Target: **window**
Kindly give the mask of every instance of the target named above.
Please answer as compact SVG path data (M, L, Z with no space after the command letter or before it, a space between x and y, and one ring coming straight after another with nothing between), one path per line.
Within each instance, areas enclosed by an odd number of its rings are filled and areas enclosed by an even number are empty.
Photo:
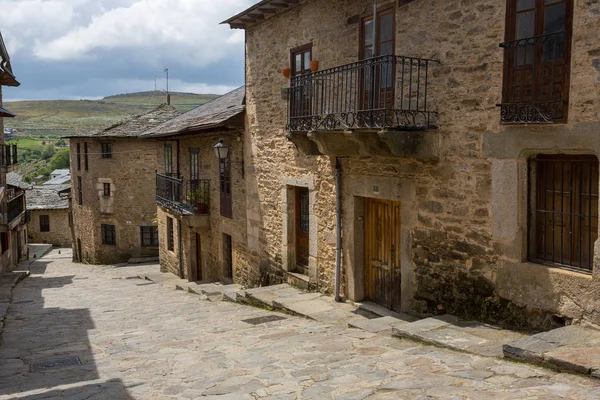
M592 271L594 244L598 237L598 159L594 156L541 155L530 161L529 196L530 200L529 229L530 234L529 257L531 261L547 264Z
M165 144L164 149L165 174L167 175L171 175L172 173L172 146L169 144Z
M193 181L197 181L199 178L199 149L195 148L191 148L189 149L190 157L190 180Z
M232 203L231 180L231 163L230 159L231 155L231 150L230 150L227 158L219 160L220 184L220 207L221 215L228 218L232 218Z
M106 197L110 197L111 193L111 184L109 183L103 183L103 196Z
M141 226L141 243L142 247L159 247L158 232L158 228L154 226Z
M101 224L101 228L102 244L105 245L116 245L116 230L114 225Z
M81 169L81 147L80 143L77 143L76 147L77 149L76 153L77 155L77 168L79 172Z
M39 216L40 226L40 232L50 232L50 220L49 215L41 215Z
M84 143L84 161L85 171L88 171L89 167L88 156L88 144L86 143Z
M2 254L8 251L9 247L8 243L9 239L8 236L8 232L0 232L0 254Z
M506 42L501 45L504 49L504 70L503 97L501 114L503 123L541 123L566 121L567 104L569 96L569 68L570 64L573 0L507 0Z
M295 48L291 50L292 72L292 76L296 76L312 72L310 71L310 62L312 59L312 43Z
M82 179L81 177L77 177L77 181L78 183L77 187L78 191L78 203L79 205L83 205L82 188Z
M174 251L174 233L173 222L173 218L169 217L167 217L167 237L168 241L167 246L169 251Z
M107 159L113 158L112 157L112 144L108 143L103 143L102 142L101 147L102 158Z
M290 99L290 109L291 117L303 117L312 115L311 102L312 84L312 80L308 74L311 72L310 67L310 63L312 59L312 44L307 44L291 50L292 78L292 86L296 88L293 95Z

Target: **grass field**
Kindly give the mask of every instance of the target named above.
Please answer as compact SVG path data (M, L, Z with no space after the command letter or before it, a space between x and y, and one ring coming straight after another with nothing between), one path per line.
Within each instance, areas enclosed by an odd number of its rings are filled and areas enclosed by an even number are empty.
M100 100L70 100L30 101L6 102L5 107L17 115L17 117L5 120L5 127L26 131L29 136L44 137L55 137L75 135L92 132L101 129L117 122L128 116L144 113L166 102L166 94L159 92L143 92L123 95L110 96ZM207 94L171 93L171 104L182 111L187 111L218 96Z

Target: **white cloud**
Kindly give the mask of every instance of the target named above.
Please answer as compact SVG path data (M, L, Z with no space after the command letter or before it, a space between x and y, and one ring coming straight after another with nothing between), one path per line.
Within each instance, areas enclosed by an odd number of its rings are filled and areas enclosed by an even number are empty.
M238 49L243 40L243 33L229 30L229 26L218 26L221 21L243 9L254 2L250 0L169 0L138 0L126 6L113 8L92 16L89 24L72 26L69 31L55 38L36 38L34 54L41 59L50 60L73 60L94 58L98 50L127 49L135 50L137 54L144 52L149 60L158 63L161 59L164 63L173 58L198 66L205 66L226 58L230 51Z

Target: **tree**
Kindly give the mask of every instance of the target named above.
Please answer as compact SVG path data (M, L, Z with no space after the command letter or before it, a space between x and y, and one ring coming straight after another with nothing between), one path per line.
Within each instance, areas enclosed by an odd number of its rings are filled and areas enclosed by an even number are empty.
M50 160L50 167L52 170L59 169L68 169L70 165L70 154L68 148L60 148L54 155Z
M51 159L54 155L56 151L55 145L51 144L44 147L41 155L42 159L47 160Z

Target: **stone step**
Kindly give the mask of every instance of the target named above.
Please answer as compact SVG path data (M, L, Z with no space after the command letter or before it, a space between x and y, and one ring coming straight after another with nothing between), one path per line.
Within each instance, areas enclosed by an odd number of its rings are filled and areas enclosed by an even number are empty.
M503 347L504 357L536 365L540 365L563 371L574 372L589 375L596 378L600 378L600 331L592 328L571 325L516 340L506 343Z
M461 321L456 317L449 315L444 315L424 319L414 322L399 325L392 328L394 337L414 340L433 345L480 355L498 357L503 355L503 344L508 341L520 339L526 336L522 333L501 329L497 327L475 321Z
M132 258L127 261L127 264L138 264L155 263L159 262L159 258L157 257L138 257L136 258Z

